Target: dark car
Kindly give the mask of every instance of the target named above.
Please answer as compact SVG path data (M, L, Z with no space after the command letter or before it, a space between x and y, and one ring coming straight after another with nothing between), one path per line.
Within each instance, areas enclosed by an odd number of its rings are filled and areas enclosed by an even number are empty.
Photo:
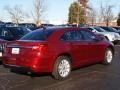
M112 28L116 28L115 29L120 31L120 27L116 27L118 26Z
M32 23L19 23L18 26L23 27L29 28L31 30L35 30L37 28L36 24Z
M107 26L100 26L101 28L109 32L115 32L120 34L120 31L117 30L111 27Z
M2 39L0 39L0 60L2 60L3 51L6 45L6 42L10 42Z
M28 29L23 27L0 27L0 39L8 40L9 41L16 40L20 38L31 31L31 30Z
M41 26L48 27L53 27L55 25L51 24L41 24Z
M3 53L5 44L9 42L10 41L17 40L21 38L23 36L31 31L31 30L28 29L23 27L0 27L0 53ZM2 56L1 54L0 58Z
M114 53L114 48L113 44L95 34L88 30L83 28L69 27L67 28L49 28L36 30L29 33L24 36L19 40L9 43L6 48L3 57L4 58L3 61L4 65L10 66L8 67L11 69L16 68L21 70L25 70L27 72L36 73L47 72L51 72L53 76L57 79L65 79L70 74L71 70L79 67L85 65L101 62L105 64L110 64L112 61Z

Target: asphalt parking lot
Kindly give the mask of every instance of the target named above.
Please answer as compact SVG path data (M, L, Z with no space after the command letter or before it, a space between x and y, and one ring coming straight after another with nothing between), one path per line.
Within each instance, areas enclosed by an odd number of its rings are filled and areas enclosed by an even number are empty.
M72 72L69 78L63 81L54 80L50 75L37 75L33 77L30 77L29 75L17 73L10 72L9 69L5 68L4 69L2 65L0 65L0 90L120 90L120 45L116 45L118 46L115 46L115 56L114 60L112 64L108 66L106 66L99 64L92 65L85 67L72 71Z

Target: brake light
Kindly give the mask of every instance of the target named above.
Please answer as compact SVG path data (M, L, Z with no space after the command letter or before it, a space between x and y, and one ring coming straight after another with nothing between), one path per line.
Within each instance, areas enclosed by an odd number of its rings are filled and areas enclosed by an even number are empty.
M31 48L33 49L31 50L36 51L36 55L38 56L42 56L40 55L45 53L47 49L47 45L45 44L40 44L42 45L34 46Z
M33 46L32 49L35 50L41 48L38 46Z
M43 51L47 49L47 45L43 44L40 45L31 47L33 48L32 49L32 50Z

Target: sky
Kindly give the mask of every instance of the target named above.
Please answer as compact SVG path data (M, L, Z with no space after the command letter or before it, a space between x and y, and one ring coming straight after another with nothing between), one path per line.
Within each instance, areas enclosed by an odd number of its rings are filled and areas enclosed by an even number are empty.
M43 18L43 20L47 21L51 21L55 23L59 23L60 22L65 23L63 22L67 21L68 15L68 10L71 3L75 1L76 0L43 0L46 2L44 2L46 9L46 10L42 18ZM0 19L2 19L4 21L10 21L9 17L5 10L4 9L5 6L15 7L13 6L17 5L19 6L22 7L23 10L28 13L32 13L31 12L33 9L33 0L0 0ZM108 4L113 5L114 7L113 12L114 10L114 15L117 16L118 14L119 11L120 13L120 0L89 0L89 5L97 9L98 9L98 13L99 11L98 7L99 8L101 3L105 4L103 5ZM25 19L30 19L30 17L29 17Z

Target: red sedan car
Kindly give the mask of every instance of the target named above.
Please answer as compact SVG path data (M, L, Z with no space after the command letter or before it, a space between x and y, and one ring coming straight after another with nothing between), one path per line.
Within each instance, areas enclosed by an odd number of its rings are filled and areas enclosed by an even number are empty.
M3 56L4 60L3 61L4 64L9 66L13 68L23 69L28 71L29 72L39 73L44 72L51 72L53 76L57 79L64 79L70 75L71 69L77 68L87 64L87 65L90 64L101 62L105 64L110 64L112 61L114 54L114 48L113 44L106 40L100 37L95 35L95 34L84 28L67 27L67 28L45 28L33 31L29 33L23 37L19 40L13 42L7 45L5 52Z

